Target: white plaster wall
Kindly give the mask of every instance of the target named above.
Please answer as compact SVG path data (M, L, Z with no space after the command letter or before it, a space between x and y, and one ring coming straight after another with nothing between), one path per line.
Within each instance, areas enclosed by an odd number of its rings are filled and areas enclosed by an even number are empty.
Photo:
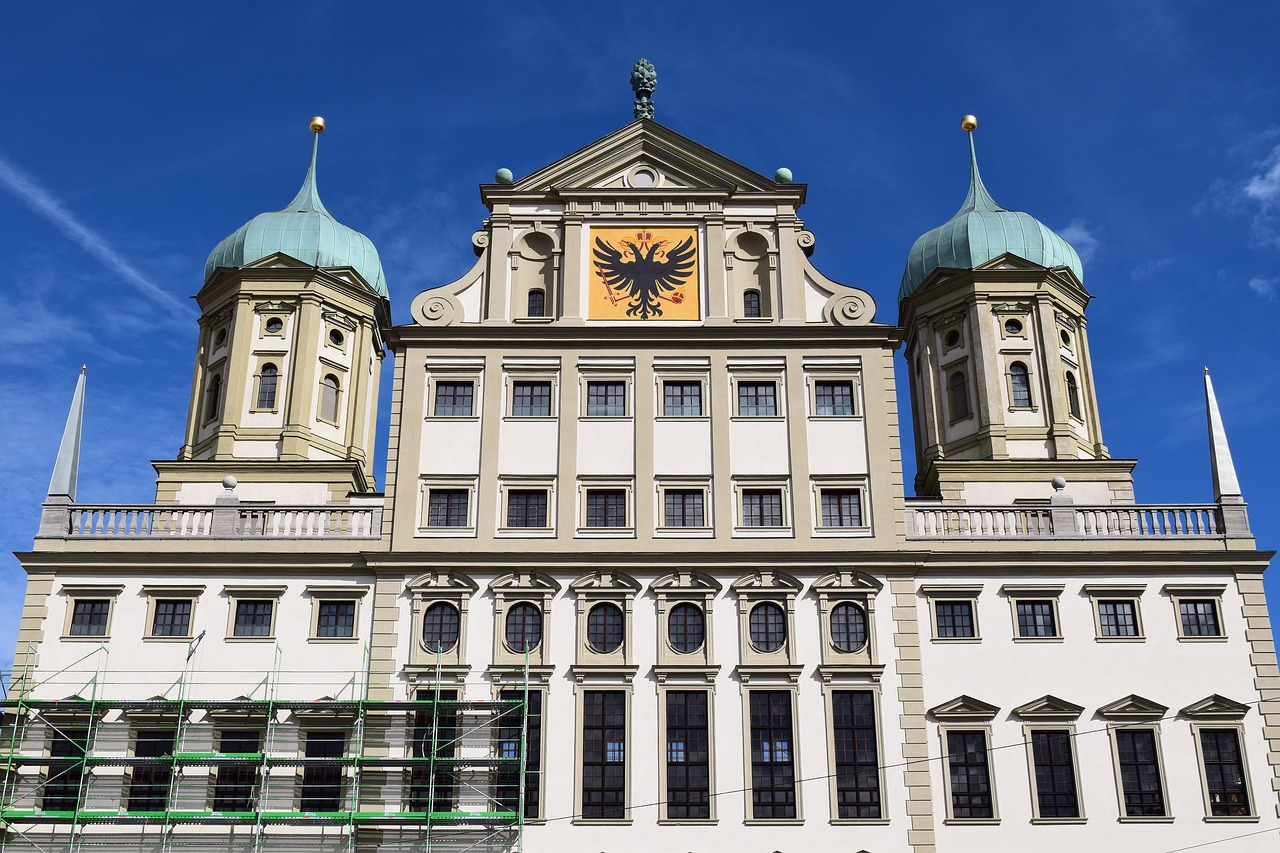
M587 419L579 421L576 446L577 470L580 475L633 475L635 471L635 457L636 449L635 426L633 420L605 420L599 421Z
M479 473L481 445L481 423L478 419L464 421L428 420L423 423L419 464L419 471L423 473L447 475L474 475Z
M536 421L525 419L508 419L500 422L498 453L498 471L503 474L555 475L557 469L559 440L558 425L555 421Z
M790 475L790 462L787 424L782 420L737 419L728 424L730 451L730 469L734 475Z
M241 482L236 487L235 494L242 501L262 501L285 505L322 505L330 502L328 486L322 482ZM225 492L220 482L184 482L177 493L177 503L187 505L213 505L217 497ZM236 462L228 460L225 464L225 474L236 475Z
M811 473L818 475L863 474L869 472L865 424L859 420L826 421L822 420L809 420L807 425L809 465Z
M712 433L710 420L698 421L656 421L653 428L653 470L660 475L710 475L712 460Z
M1055 491L1047 478L1044 482L1006 482L994 481L982 482L967 480L964 484L961 495L966 503L976 505L995 505L1010 504L1013 500L1021 498L1051 498ZM1112 503L1112 492L1107 482L1069 481L1065 491L1077 505L1104 505Z

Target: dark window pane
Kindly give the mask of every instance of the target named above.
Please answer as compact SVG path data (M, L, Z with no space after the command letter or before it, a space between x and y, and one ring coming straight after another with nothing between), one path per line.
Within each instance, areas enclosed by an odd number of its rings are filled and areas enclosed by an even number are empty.
M625 694L620 691L585 691L583 695L581 815L587 819L619 819L625 817L625 723Z
M1054 603L1049 600L1025 600L1016 602L1019 637L1057 637L1057 631L1054 613Z
M548 492L544 489L509 489L507 493L507 509L506 526L510 528L546 528L548 519Z
M469 500L469 489L440 489L432 488L429 495L427 527L467 527L469 522L468 506Z
M1066 372L1066 384L1068 399L1068 407L1070 416L1078 419L1082 419L1082 414L1078 384L1076 378L1071 372Z
M1117 729L1115 735L1126 816L1165 816L1165 808L1154 731L1145 729Z
M671 819L710 819L710 753L707 691L668 691L666 695L666 759L667 789L666 818Z
M815 385L815 414L819 416L853 416L853 404L852 383L848 381L817 381Z
M427 607L423 619L423 644L427 651L433 653L450 651L455 647L459 639L460 621L460 611L453 605L446 602L436 602Z
M771 602L762 602L755 605L750 611L749 618L751 643L758 650L764 652L774 652L782 647L787 637L785 613L779 605Z
M528 651L538 646L542 638L542 611L531 603L517 603L508 610L506 618L506 641L508 646L518 652Z
M164 636L187 637L190 632L190 620L192 609L192 600L172 599L158 599L155 604L152 628L152 636Z
M527 317L545 317L545 291L538 289L532 289L528 295L528 306Z
M1011 406L1018 408L1028 408L1032 405L1028 372L1026 366L1016 361L1010 367L1011 401Z
M862 526L860 489L822 489L821 494L822 526L829 528Z
M674 606L668 615L668 637L672 648L679 653L692 653L702 648L705 636L705 621L702 608L694 604L682 603Z
M158 761L153 764L138 765L130 768L127 807L129 812L146 812L163 811L168 807L170 786L172 775L171 765L166 761ZM134 756L138 758L162 758L172 755L175 735L174 729L140 730L136 733Z
M796 815L796 798L793 747L791 693L786 691L750 691L749 697L752 779L752 817L756 819L794 819Z
M1203 600L1179 600L1179 608L1184 636L1221 636L1216 601L1211 599Z
M318 608L317 627L317 637L328 638L349 638L354 636L356 605L354 601L321 601Z
M474 387L472 382L438 382L435 386L436 392L434 410L434 416L473 416L473 407Z
M256 409L273 409L275 405L278 379L278 370L274 364L267 364L262 367L259 379L259 388Z
M663 416L677 416L694 417L702 415L702 407L701 382L663 382Z
M947 733L947 743L952 816L957 819L988 819L994 816L985 731L952 731Z
M1247 816L1252 815L1237 731L1233 729L1201 729L1200 734L1206 785L1210 801L1210 812L1212 816Z
M588 613L587 623L588 643L595 652L608 653L615 651L623 644L624 617L620 608L610 603L599 603L592 607Z
M456 690L439 690L430 689L417 691L417 700L432 702L427 706L418 708L415 712L412 747L412 757L419 759L449 759L457 757L461 734L457 702L458 694ZM445 764L434 766L432 761L425 761L410 770L409 809L415 812L449 812L455 809L454 802L459 780L456 769Z
M512 415L516 417L549 417L551 413L551 382L537 382L519 381L512 384Z
M592 528L613 527L627 527L626 492L620 489L592 489L587 492L586 501L586 527Z
M516 707L502 713L501 724L498 729L499 757L519 759L521 752L521 736L525 733L524 752L524 818L537 819L541 796L540 772L542 736L542 692L530 689L527 694L526 710ZM515 812L519 809L520 771L505 768L498 773L497 796L503 810ZM526 695L523 689L503 689L498 698L507 701L525 701Z
M111 603L109 599L74 599L73 610L70 632L71 636L107 636L107 623Z
M869 691L832 691L833 740L838 818L843 819L877 819L881 817L881 798L876 724L873 694Z
M861 606L851 603L839 603L831 610L830 623L832 643L839 652L855 652L860 650L867 644L867 613Z
M89 733L88 729L55 727L51 725L49 749L50 762L46 770L45 783L41 789L41 808L46 811L72 811L79 807L84 777L84 763Z
M1079 811L1073 755L1073 743L1071 733L1067 730L1032 731L1032 749L1039 818L1079 818Z
M744 291L743 298L743 316L747 318L757 318L761 316L761 299L759 291L752 290Z
M745 417L771 417L777 415L776 398L776 384L772 382L738 382L738 415Z
M780 489L742 489L743 527L783 527L782 494Z
M214 795L213 810L219 812L246 812L254 810L254 801L259 765L256 761L247 760L242 763L217 768ZM221 734L219 751L225 754L255 754L261 752L261 732L254 730L227 730Z
M341 764L334 763L325 765L308 766L304 768L301 788L300 809L305 812L334 812L342 810L341 804L344 772ZM305 735L305 758L342 758L345 751L345 734L340 731L307 731Z
M275 602L271 600L237 600L236 605L236 611L233 636L240 637L267 637L271 635L273 606Z
M1102 637L1133 637L1138 635L1136 602L1132 600L1099 600L1098 605L1099 623Z
M937 636L951 638L971 638L976 636L973 617L973 603L969 601L938 601L935 605L935 613L937 625Z
M971 412L969 402L967 376L962 372L957 371L951 374L947 384L952 420L958 420L969 416Z
M586 415L591 416L626 416L626 382L587 382L587 406Z
M664 494L664 527L705 527L704 500L704 492L700 489L665 489Z

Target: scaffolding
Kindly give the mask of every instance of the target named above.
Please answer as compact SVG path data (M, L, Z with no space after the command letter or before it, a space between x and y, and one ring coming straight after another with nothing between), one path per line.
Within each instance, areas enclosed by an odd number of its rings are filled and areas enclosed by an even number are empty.
M100 850L277 853L292 851L438 850L442 853L522 853L528 777L538 771L528 760L530 720L527 664L522 679L488 699L468 698L467 683L445 682L437 662L435 677L405 700L369 699L368 652L364 654L364 671L343 682L347 690L313 698L293 696L306 677L284 685L278 646L273 669L256 681L237 670L237 683L255 682L261 695L213 699L190 665L199 637L188 650L186 665L172 685L173 698L122 698L147 679L121 678L113 689L104 646L86 656L91 668L66 668L41 679L28 668L10 673L0 708L0 853ZM66 698L48 698L51 684L72 681L84 689Z

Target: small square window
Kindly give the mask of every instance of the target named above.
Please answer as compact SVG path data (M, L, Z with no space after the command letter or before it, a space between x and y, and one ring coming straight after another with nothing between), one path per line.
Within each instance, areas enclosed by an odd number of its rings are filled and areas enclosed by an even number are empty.
M320 638L350 638L354 636L356 609L356 602L350 601L333 600L335 601L321 601L318 606L316 636Z
M773 417L777 415L776 391L776 383L769 381L764 382L741 382L737 383L738 413L739 417Z
M823 488L820 493L822 517L822 528L855 528L863 526L861 506L861 490L853 488Z
M663 383L663 416L670 417L699 417L703 415L702 396L702 386L701 382L667 381Z
M469 527L469 489L433 488L429 490L427 527Z
M589 528L627 528L627 497L625 489L589 489L586 494L586 507L585 526Z
M1180 599L1178 603L1182 633L1186 637L1218 637L1222 635L1216 599Z
M73 610L69 633L71 636L100 637L106 637L111 603L111 599L75 599L73 603Z
M626 398L627 384L623 381L588 381L587 386L587 399L586 416L591 417L626 417Z
M1018 636L1024 638L1046 638L1058 636L1054 600L1023 600L1015 602L1018 626Z
M151 631L151 636L162 637L189 637L193 602L189 599L158 599L155 603Z
M974 602L970 600L940 600L935 603L936 637L948 639L973 638L977 637L974 613Z
M817 381L814 385L815 404L814 411L816 416L845 417L854 415L853 400L853 383L849 381Z
M272 637L274 607L276 602L271 600L239 599L235 604L235 615L233 633L233 637Z
M468 381L464 382L436 382L435 389L434 415L441 417L471 417L474 412L474 383Z
M1100 636L1106 638L1139 637L1140 633L1138 621L1137 602L1132 599L1099 599L1097 605Z
M546 528L548 524L548 492L544 489L508 489L507 497L506 528Z
M548 381L517 381L512 383L512 397L511 416L516 417L550 417L552 412L551 399L552 383Z
M782 489L742 489L742 526L747 527L783 527Z
M701 489L664 489L663 494L663 526L671 528L693 527L700 528L706 526L705 513L705 492Z

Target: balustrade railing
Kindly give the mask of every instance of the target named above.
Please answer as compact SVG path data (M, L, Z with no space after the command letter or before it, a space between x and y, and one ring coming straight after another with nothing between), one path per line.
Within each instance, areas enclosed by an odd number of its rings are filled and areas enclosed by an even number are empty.
M911 539L996 539L1091 538L1132 539L1221 537L1225 534L1217 505L1107 505L1103 506L1047 505L1028 507L1014 506L938 505L908 505L907 531Z
M381 533L382 507L336 506L252 506L72 505L67 510L68 538L313 538L330 539L353 538L377 538Z

